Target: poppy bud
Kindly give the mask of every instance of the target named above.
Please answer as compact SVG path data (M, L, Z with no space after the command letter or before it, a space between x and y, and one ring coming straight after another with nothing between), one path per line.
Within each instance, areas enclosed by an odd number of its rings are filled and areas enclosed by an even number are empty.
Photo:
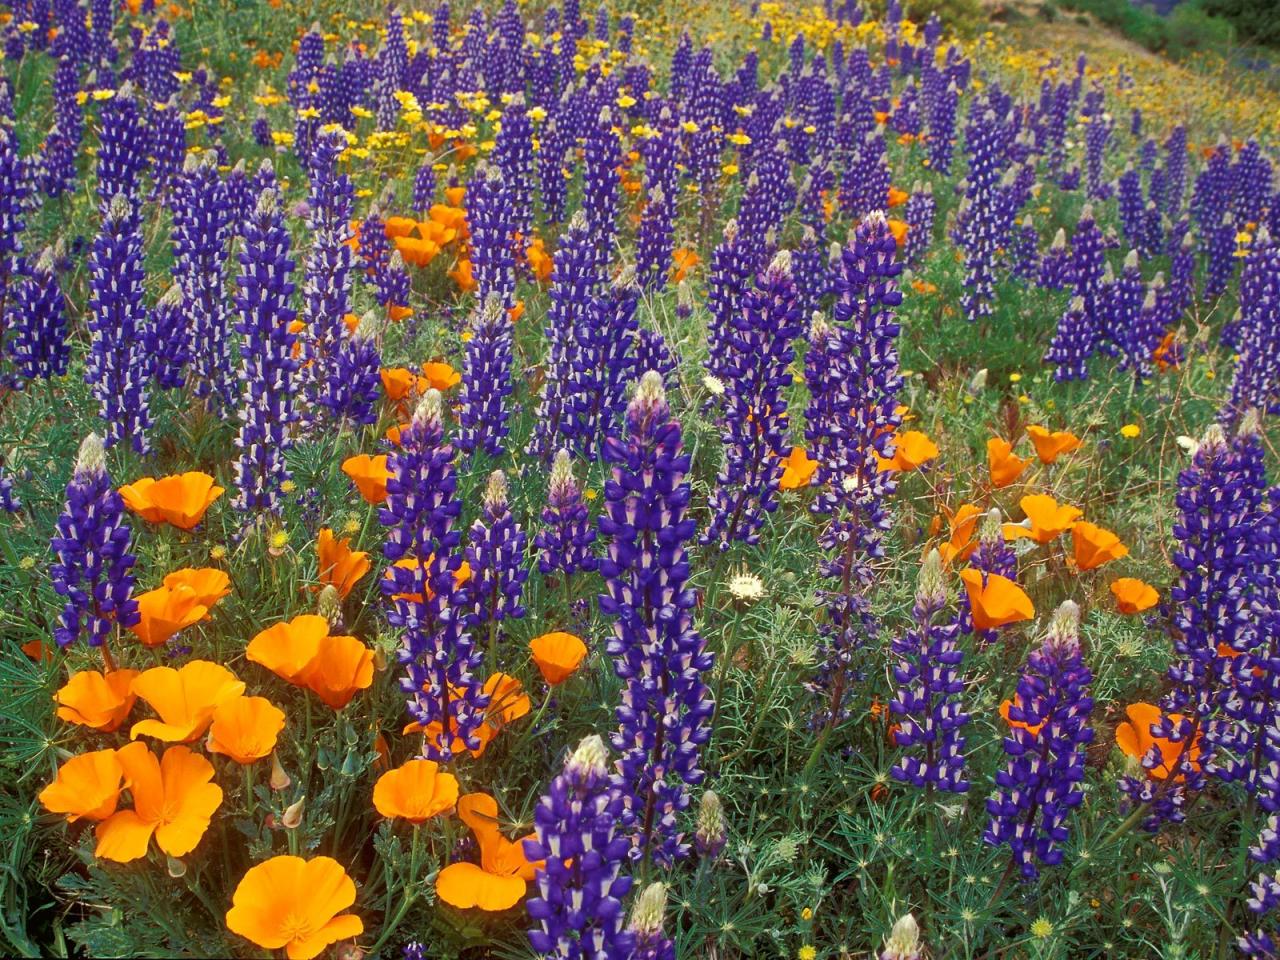
M292 830L301 825L305 795L287 807L282 816L281 820L281 824L284 828Z
M176 879L184 876L187 871L186 864L181 859L171 856L167 856L167 868L169 876Z
M341 623L341 598L339 592L335 586L328 584L322 588L318 596L317 613L335 627Z
M271 755L271 771L269 779L269 785L271 790L277 792L282 791L291 785L291 779L283 768L276 753L273 751Z

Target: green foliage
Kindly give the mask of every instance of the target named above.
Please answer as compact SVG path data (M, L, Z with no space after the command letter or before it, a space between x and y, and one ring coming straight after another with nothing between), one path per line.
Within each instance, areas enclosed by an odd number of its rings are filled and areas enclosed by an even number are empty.
M1207 14L1227 19L1236 29L1243 40L1262 45L1280 48L1280 20L1274 0L1200 0Z
M1232 24L1216 15L1217 11L1208 2L1202 6L1198 0L1180 4L1167 19L1145 7L1123 0L1060 0L1065 9L1089 14L1103 24L1114 29L1133 42L1153 52L1165 53L1177 60L1202 50L1223 51L1233 39Z

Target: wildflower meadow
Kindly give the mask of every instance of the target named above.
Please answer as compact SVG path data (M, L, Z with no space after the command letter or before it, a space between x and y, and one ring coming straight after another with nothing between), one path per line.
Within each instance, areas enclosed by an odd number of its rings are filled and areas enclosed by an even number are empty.
M877 960L1280 957L1280 438L1280 53L1212 49L1165 58L1093 25L1009 15L971 0L694 1L413 0L397 6L325 0L0 0L0 953L26 957L536 958Z

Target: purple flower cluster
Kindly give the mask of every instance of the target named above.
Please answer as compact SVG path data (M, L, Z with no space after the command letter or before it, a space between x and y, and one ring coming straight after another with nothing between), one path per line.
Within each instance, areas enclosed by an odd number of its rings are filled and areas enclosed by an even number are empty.
M504 620L521 619L527 611L521 602L523 586L528 576L525 560L527 536L510 512L506 478L502 471L496 470L489 477L482 501L482 516L472 524L466 555L471 571L469 590L474 605L476 625L496 624Z
M558 571L567 577L579 570L588 571L596 570L597 562L592 550L596 535L582 492L573 475L571 459L568 450L560 449L554 458L550 476L547 504L541 514L542 528L535 537L535 544L539 550L538 569L544 576Z
M136 558L129 552L131 533L123 518L124 506L107 473L103 441L92 433L82 443L71 481L66 488L66 503L50 546L57 560L49 572L55 592L67 599L53 636L60 647L66 647L84 636L92 647L104 645L115 628L129 628L140 621L136 602L131 596L135 581L130 571Z

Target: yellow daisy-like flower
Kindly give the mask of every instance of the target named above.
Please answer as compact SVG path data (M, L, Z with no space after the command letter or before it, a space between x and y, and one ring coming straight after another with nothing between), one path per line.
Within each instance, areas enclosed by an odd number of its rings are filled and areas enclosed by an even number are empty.
M1133 439L1138 437L1141 433L1141 429L1139 425L1132 423L1124 424L1120 429L1120 434L1127 439Z

